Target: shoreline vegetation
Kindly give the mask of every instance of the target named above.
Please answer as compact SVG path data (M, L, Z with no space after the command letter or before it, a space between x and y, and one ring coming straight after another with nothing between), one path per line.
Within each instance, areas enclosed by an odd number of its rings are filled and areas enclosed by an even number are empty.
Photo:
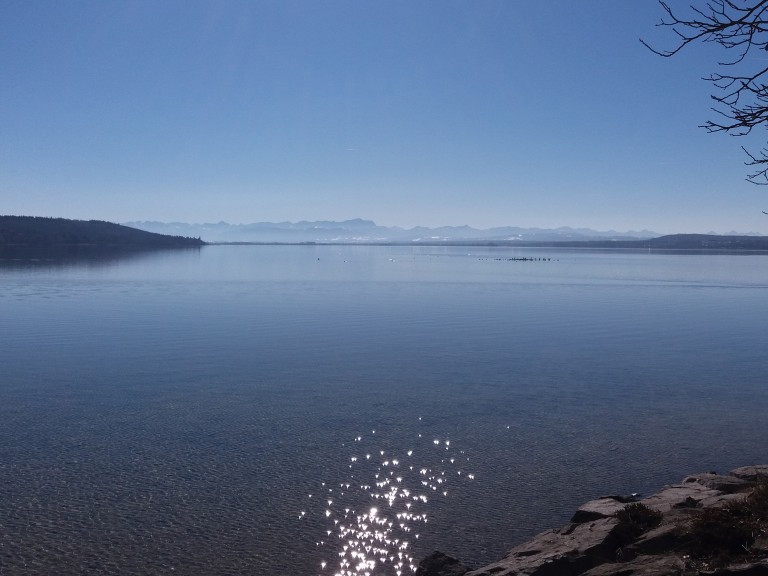
M114 247L168 248L201 246L206 244L199 238L167 235L149 232L110 222L94 220L76 220L60 218L25 216L0 216L0 246L15 247L86 246Z

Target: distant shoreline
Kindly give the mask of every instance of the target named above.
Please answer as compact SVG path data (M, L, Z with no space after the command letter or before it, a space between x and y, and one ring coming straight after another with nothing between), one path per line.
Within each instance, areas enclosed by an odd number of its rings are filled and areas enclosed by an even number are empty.
M661 251L679 250L692 251L721 252L768 252L768 237L742 236L726 236L695 234L675 234L644 240L595 240L573 241L531 241L515 240L503 241L465 240L425 241L339 242L306 241L302 242L276 242L256 241L208 242L207 245L262 245L285 246L419 246L438 247L442 246L453 247L501 247L579 249L640 250Z

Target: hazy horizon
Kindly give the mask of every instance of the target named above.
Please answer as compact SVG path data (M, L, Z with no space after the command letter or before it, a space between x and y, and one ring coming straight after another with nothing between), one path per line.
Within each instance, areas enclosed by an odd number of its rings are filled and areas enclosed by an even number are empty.
M537 230L554 230L567 229L577 231L586 231L602 233L609 233L614 232L618 234L644 233L656 235L679 234L754 235L764 236L760 232L732 230L721 232L712 230L691 232L671 231L658 231L645 228L625 230L613 227L601 228L593 228L567 225L548 227L527 226L518 224L510 224L480 228L466 224L449 224L434 226L417 225L413 226L403 226L382 224L372 218L356 217L347 219L310 219L306 218L298 220L270 221L263 220L248 222L233 222L222 220L214 221L187 222L175 220L166 221L145 219L120 222L125 225L144 223L155 223L168 225L179 224L191 226L219 225L238 226L245 226L266 224L283 225L311 224L320 222L341 224L357 221L369 222L378 227L393 228L405 230L411 230L417 228L424 228L432 230L443 228L469 228L480 231L507 228L513 228Z
M677 234L688 234L758 236L764 236L768 234L750 230L655 230L647 228L635 229L624 229L609 226L598 228L565 224L550 226L531 226L515 223L484 227L473 226L469 224L446 224L431 226L420 224L409 226L404 226L396 224L383 224L373 218L363 217L354 217L339 219L302 218L295 220L264 220L242 221L214 220L187 221L171 219L163 220L147 218L141 218L133 220L113 220L97 217L66 217L57 215L41 214L5 214L5 216L37 217L46 218L66 218L76 220L92 220L107 221L128 226L140 224L155 224L167 226L180 225L193 227L202 226L214 226L225 225L234 227L260 225L290 225L324 223L335 224L343 224L358 221L369 223L374 226L401 230L406 231L416 229L434 230L444 228L458 229L463 228L469 228L480 232L490 230L507 228L548 231L568 230L599 233L603 234L614 233L621 235L641 234L651 236L659 236Z
M667 60L651 53L638 39L664 47L675 41L671 31L655 27L664 11L656 2L556 1L544 3L395 1L380 3L347 0L243 3L169 2L64 3L43 0L0 5L0 70L5 81L0 89L0 183L2 212L115 221L247 222L351 219L365 214L381 225L409 228L468 225L480 229L511 225L552 229L560 227L693 233L741 231L768 234L768 189L747 183L742 145L759 149L764 132L740 139L708 134L699 126L712 116L709 83L703 81L723 56L705 44Z

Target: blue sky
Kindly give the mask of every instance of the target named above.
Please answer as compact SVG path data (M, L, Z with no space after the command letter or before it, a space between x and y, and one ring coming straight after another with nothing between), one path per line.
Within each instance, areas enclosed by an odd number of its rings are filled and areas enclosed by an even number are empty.
M145 0L2 0L0 14L0 213L125 221L133 220L245 222L369 218L382 225L564 226L668 232L768 232L768 188L747 183L742 144L759 149L764 131L751 140L708 134L698 126L711 116L710 86L700 78L713 70L720 54L704 45L668 60L653 55L638 42L640 37L665 45L672 41L669 31L655 28L663 10L652 0L550 0L542 3L511 0L422 1L312 0L249 1Z

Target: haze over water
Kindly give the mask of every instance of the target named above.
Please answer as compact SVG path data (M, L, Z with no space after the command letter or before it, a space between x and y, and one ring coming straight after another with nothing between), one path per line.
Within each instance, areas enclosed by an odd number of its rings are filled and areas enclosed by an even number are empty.
M767 386L768 255L722 255L538 249L329 246L207 246L197 250L112 255L78 261L0 254L0 568L11 574L156 573L205 574L334 574L339 565L340 529L334 522L355 506L367 525L389 513L387 494L430 490L428 501L413 500L415 518L396 536L415 560L438 548L476 567L496 559L512 545L541 530L563 524L581 501L607 493L650 492L689 473L768 461ZM379 562L375 574L392 574L396 563Z

